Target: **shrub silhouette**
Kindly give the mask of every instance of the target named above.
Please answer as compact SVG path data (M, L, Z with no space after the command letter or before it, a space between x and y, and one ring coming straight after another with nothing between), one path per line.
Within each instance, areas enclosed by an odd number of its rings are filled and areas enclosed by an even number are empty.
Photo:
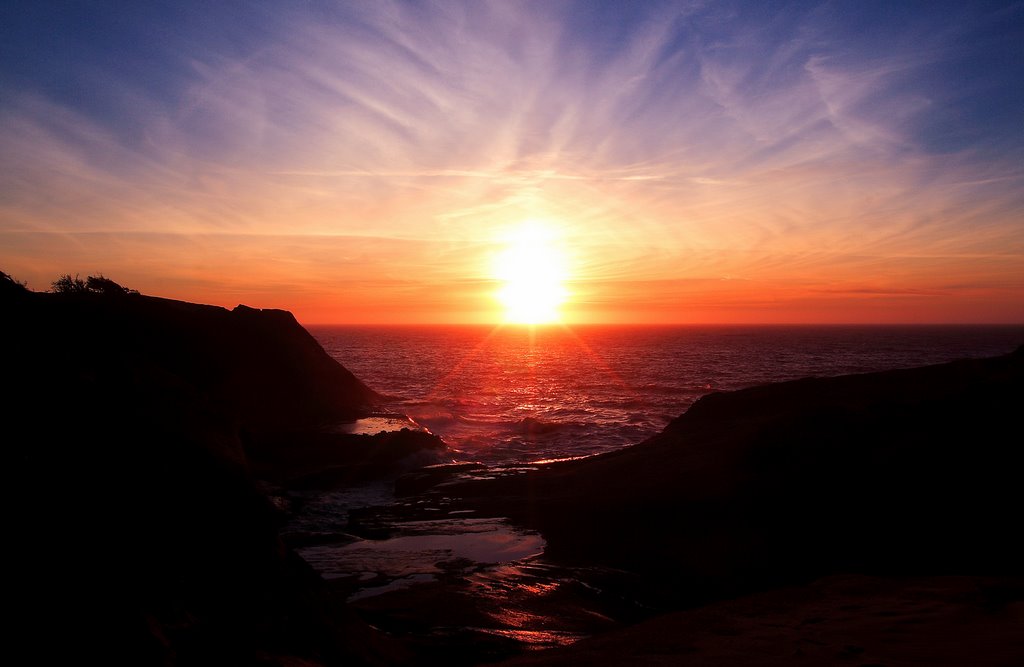
M138 294L137 290L128 289L101 274L97 276L88 276L86 280L82 280L77 273L73 278L68 274L64 274L52 283L52 291L56 293L67 294L93 293L108 296L122 296L132 294Z
M73 279L69 274L64 274L52 283L52 291L56 293L66 294L77 293L84 293L88 291L86 282L79 278L77 273Z
M108 295L115 295L119 296L131 294L138 294L138 290L132 290L124 287L112 280L101 275L95 276L88 276L86 283L86 289L92 292Z

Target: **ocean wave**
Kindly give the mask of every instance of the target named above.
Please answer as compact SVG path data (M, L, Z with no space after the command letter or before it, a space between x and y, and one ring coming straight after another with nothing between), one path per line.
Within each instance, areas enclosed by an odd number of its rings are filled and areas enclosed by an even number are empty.
M686 411L699 396L712 392L809 376L877 370L1004 353L1016 348L1023 328L838 327L754 328L747 327L584 330L586 351L571 337L549 332L528 344L511 331L487 340L464 328L376 329L322 327L314 332L326 349L375 390L396 398L393 411L404 413L473 458L492 464L592 454L640 442Z
M585 427L587 425L576 422L567 422L547 421L542 419L531 417L526 417L510 423L506 422L505 427L517 432L529 435L541 435L555 432L571 428Z
M492 432L496 435L511 433L536 435L545 434L572 428L586 428L594 424L576 420L569 421L550 420L529 416L514 420L503 419L499 416L493 415L485 417L450 414L436 414L430 415L414 414L410 417L418 423L435 428L445 426L474 428Z

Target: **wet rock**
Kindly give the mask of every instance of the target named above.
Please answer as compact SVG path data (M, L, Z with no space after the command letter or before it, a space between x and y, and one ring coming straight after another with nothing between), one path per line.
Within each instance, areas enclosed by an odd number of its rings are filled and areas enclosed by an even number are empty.
M825 577L806 586L781 588L667 614L563 648L526 655L502 664L524 666L584 664L589 665L678 664L766 667L782 667L795 664L816 665L975 665L989 667L1023 663L1024 637L1019 631L1022 609L995 614L986 609L978 585L999 584L987 578L947 576L909 577L875 577L859 575ZM813 625L802 622L802 618L815 618Z
M450 459L450 454L445 443L435 435L422 431L403 429L370 435L355 435L322 430L313 431L307 430L251 435L244 440L254 474L293 489L328 488L346 485L393 475Z
M402 475L395 481L395 494L399 497L416 495L424 492L444 482L454 479L457 475L486 469L485 465L478 463L453 463L428 466L416 471Z

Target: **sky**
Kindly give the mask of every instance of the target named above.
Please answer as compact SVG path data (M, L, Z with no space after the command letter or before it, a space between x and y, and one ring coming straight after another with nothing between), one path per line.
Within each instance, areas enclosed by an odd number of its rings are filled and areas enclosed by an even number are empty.
M40 291L61 273L102 274L143 293L233 307L237 304L291 310L302 323L490 322L502 318L500 264L523 225L545 230L537 266L559 257L559 317L568 322L659 323L1024 322L1024 2L852 1L835 2L485 2L58 2L7 0L0 9L0 269Z

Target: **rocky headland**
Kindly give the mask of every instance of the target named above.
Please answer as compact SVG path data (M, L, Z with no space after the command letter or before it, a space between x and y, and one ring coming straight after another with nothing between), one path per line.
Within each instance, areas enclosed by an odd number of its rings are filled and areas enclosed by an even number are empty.
M1024 405L1024 348L1007 356L878 373L800 380L705 396L658 435L638 445L604 455L550 465L525 475L447 485L444 491L494 506L546 534L549 555L632 568L660 563L669 566L679 588L689 590L740 588L743 581L770 583L846 567L900 570L979 568L989 572L1016 568L1022 554L1015 531L1006 529L1024 502L1024 486L1015 482L1024 454L1017 441L1020 405Z
M854 664L1012 664L1024 660L1024 545L1015 526L1024 507L1024 449L1019 445L1020 406L1024 405L1024 347L1007 356L889 372L796 381L705 396L655 438L615 453L552 465L521 475L481 481L451 479L442 483L445 496L461 498L453 506L504 516L540 531L548 542L544 558L567 564L601 564L634 573L629 592L659 611L685 610L607 635L521 660L522 664L773 664L833 664L851 659Z
M332 433L329 426L367 414L379 397L326 353L288 312L240 307L230 310L111 290L105 292L35 293L4 277L0 298L4 381L3 440L7 457L8 524L14 652L44 663L93 660L107 664L291 664L300 659L316 664L382 663L403 655L331 597L319 576L279 540L282 517L265 495L261 478L277 483L329 469L334 482L400 469L405 459L437 461L444 443L426 434L407 432L378 437Z

